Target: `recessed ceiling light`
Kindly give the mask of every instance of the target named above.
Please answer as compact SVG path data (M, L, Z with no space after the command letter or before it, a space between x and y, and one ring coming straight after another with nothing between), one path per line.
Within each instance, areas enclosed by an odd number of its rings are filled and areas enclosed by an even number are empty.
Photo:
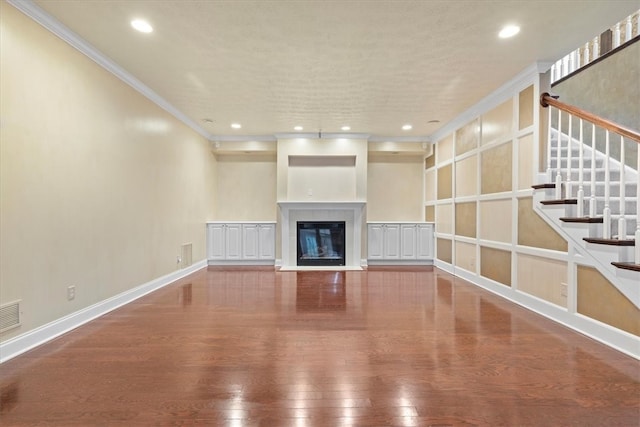
M516 25L508 25L504 27L503 27L499 33L500 34L498 34L500 38L509 38L514 36L520 32L520 27Z
M342 125L341 130L346 131L352 130L351 129L351 127L349 126L343 126Z
M402 126L402 130L406 130L404 131L410 130L412 129L412 125L410 124L406 124Z
M153 31L153 27L146 21L141 19L135 19L131 21L131 26L138 31L144 33L150 33Z
M241 124L237 123L232 123L231 126L233 129L240 129L242 127Z
M303 127L301 126L296 126L295 125L294 130L298 131L302 131L303 129Z

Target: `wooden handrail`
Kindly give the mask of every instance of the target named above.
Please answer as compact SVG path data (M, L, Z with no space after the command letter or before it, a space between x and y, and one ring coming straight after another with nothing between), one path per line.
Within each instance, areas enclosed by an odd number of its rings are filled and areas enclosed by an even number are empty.
M616 133L639 144L640 144L640 133L625 127L609 120L605 119L574 106L557 100L558 96L551 95L545 91L540 98L540 104L545 108L550 105L567 112L573 115L588 121L608 130Z

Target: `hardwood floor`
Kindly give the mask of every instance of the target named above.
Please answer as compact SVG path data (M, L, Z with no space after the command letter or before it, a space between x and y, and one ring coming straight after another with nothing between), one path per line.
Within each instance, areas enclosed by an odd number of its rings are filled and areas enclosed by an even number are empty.
M640 425L640 362L436 269L383 269L360 272L275 272L271 270L205 269L94 321L51 342L1 365L0 425L107 426L187 425L256 426L633 426Z

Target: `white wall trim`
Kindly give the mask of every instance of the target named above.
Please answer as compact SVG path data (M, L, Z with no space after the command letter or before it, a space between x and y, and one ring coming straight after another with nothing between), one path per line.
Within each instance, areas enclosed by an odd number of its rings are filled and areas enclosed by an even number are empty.
M534 83L534 78L539 74L545 72L551 67L552 63L540 62L536 62L525 69L520 73L477 103L432 134L430 138L433 141L438 141L479 116L483 113L487 111L512 97L514 93L522 90Z
M142 82L97 49L81 37L38 6L30 0L7 0L7 2L80 52L112 74L133 88L158 106L163 109L190 128L205 138L210 140L212 136L195 122Z
M178 270L153 280L63 317L23 334L0 343L0 364L76 328L137 299L172 283L207 266L207 260L201 260L184 269Z
M530 295L503 285L496 285L493 281L477 276L462 269L455 268L453 274L471 283L545 317L549 319L632 357L640 361L640 337L633 335L577 313L571 313L566 309ZM441 267L436 263L436 267Z

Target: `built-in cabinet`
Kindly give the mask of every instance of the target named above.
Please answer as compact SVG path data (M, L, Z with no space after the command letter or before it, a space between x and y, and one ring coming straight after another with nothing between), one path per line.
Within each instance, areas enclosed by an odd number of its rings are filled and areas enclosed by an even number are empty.
M259 264L271 265L275 263L275 222L253 222L249 223L239 222L207 222L207 259L209 265L240 264L254 265Z
M434 228L434 223L390 223L368 223L367 229L368 249L368 264L429 264L433 262Z

